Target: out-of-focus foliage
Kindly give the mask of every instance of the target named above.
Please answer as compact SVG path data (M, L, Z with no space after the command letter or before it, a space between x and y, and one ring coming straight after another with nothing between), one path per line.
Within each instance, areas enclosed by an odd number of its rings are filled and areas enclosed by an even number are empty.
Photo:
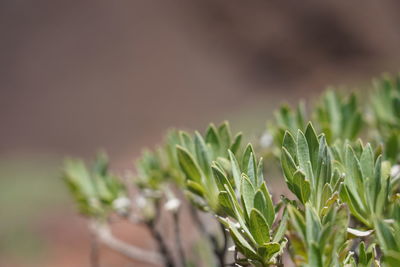
M166 140L166 144L158 148L154 151L149 150L145 150L142 155L138 160L136 164L136 168L137 172L135 182L139 188L143 189L158 190L162 189L162 186L171 183L181 184L183 181L183 174L179 169L176 150L175 147L179 142L179 136L177 131L173 130L168 133Z
M109 162L107 156L100 152L89 170L82 160L74 159L66 159L63 176L68 186L79 207L80 212L88 216L103 217L103 218L110 212L118 208L114 205L117 200L126 196L126 190L124 184L114 175L109 172L108 164ZM127 209L130 207L122 207Z
M386 209L389 209L389 198L391 193L390 172L390 164L387 162L382 162L381 154L376 157L370 144L363 145L360 141L355 149L349 145L338 145L332 148L337 164L344 175L344 181L341 186L340 193L340 197L343 202L347 203L352 214L355 217L366 226L372 227L372 218L377 216L382 217Z
M381 79L374 80L374 90L373 90L370 98L370 102L373 109L373 113L372 126L378 130L377 137L379 142L385 145L385 156L394 162L400 159L399 151L400 149L400 74L394 78L387 76Z
M281 145L286 132L288 132L292 134L296 134L298 130L304 131L308 120L307 117L306 110L304 102L300 102L295 111L289 105L283 105L280 109L275 112L275 119L274 123L269 123L269 130L273 136L275 144L279 146Z
M331 144L336 140L340 139L355 140L362 129L363 121L359 104L354 93L347 97L344 97L331 89L326 92L317 107L315 113L315 117L320 126L320 130L326 135L327 142Z
M296 109L292 110L289 105L283 105L275 114L275 122L269 124L269 130L273 136L276 145L281 146L286 131L295 136L298 130L305 131L310 118L313 118L313 123L318 132L324 133L327 143L331 144L337 140L356 140L360 133L363 127L362 107L360 107L358 99L354 93L347 97L331 89L324 93L320 100L311 111L308 115L304 102L300 102Z

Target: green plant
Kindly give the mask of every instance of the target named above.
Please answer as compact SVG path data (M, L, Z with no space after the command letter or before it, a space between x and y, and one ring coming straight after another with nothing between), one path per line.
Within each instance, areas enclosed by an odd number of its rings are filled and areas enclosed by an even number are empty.
M75 159L69 159L65 161L64 174L64 178L79 207L80 212L88 216L96 217L102 219L106 218L109 213L113 211L117 211L120 208L115 205L117 200L126 196L126 189L122 182L114 175L109 172L107 156L103 153L99 153L90 170L88 170L83 161ZM127 209L129 206L122 207L122 210Z
M188 249L192 244L184 238L180 221L180 212L186 208L191 216L191 227L200 231L202 243L214 254L200 253L209 257L202 264L220 266L281 266L293 264L297 266L400 266L400 168L397 161L400 157L400 78L384 78L376 82L368 101L360 100L356 93L346 94L330 90L308 111L302 102L294 111L287 105L276 111L275 120L268 124L268 131L273 137L272 151L265 160L272 162L279 158L284 183L291 194L281 195L280 199L268 189L265 175L269 171L263 169L264 159L255 157L258 153L251 144L243 146L241 132L233 136L227 121L217 127L211 123L203 135L198 132L170 131L164 144L154 151L146 150L138 161L133 179L123 179L110 173L107 158L99 156L89 171L82 161L72 160L66 161L64 177L78 205L80 212L90 218L94 236L113 249L133 259L168 266L192 266L201 265L195 252ZM146 225L158 245L158 252L143 251L114 237L108 228L115 217ZM173 220L175 247L178 253L173 253L160 226L162 211ZM137 189L132 193L128 188L133 184Z
M377 136L378 142L382 143L385 147L385 156L392 161L399 161L400 139L399 135L400 133L400 123L399 119L400 115L400 77L393 78L387 75L384 78L375 80L374 83L374 89L370 97L371 105L373 109L372 125L377 129Z

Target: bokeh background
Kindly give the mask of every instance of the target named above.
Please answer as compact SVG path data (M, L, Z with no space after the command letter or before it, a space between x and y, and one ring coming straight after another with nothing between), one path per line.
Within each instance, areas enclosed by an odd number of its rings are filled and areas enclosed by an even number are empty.
M203 129L209 121L230 120L234 129L242 129L245 134L261 133L274 108L281 102L292 102L300 98L311 99L327 86L348 84L348 88L361 87L382 72L398 72L400 65L400 2L396 0L380 1L369 0L359 1L264 1L182 0L160 1L47 1L1 0L0 6L0 266L88 266L89 240L85 220L77 215L60 177L60 166L65 155L91 158L98 148L105 148L113 160L115 170L132 169L133 161L144 147L154 147L169 127L194 128ZM143 229L133 227L130 232L122 232L124 238L137 245L151 248L154 244ZM130 266L124 258L102 249L103 266Z

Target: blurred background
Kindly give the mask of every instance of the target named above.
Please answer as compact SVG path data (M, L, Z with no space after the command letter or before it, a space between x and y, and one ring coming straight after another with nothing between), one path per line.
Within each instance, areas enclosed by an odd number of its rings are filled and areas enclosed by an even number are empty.
M99 148L107 149L116 170L132 169L132 163L144 147L154 147L169 127L204 129L210 121L230 120L233 128L243 130L245 134L261 133L274 108L281 102L293 102L300 98L311 99L327 86L348 84L350 88L361 87L382 72L397 72L400 68L400 2L395 0L381 1L260 1L187 0L159 1L43 1L1 0L0 5L0 220L0 266L88 266L89 236L84 219L78 216L60 177L60 167L64 156L77 156L90 159ZM155 246L146 232L137 228L123 238L144 248ZM126 266L126 259L104 249L101 253L104 266Z

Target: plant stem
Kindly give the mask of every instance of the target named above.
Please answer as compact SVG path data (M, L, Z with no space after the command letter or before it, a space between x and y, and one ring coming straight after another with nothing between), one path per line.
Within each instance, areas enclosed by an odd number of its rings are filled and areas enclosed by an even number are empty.
M105 245L111 249L135 261L139 261L151 264L160 264L163 260L162 256L158 253L153 252L141 249L141 248L134 246L124 242L113 236L113 235L108 225L99 223L93 221L89 225L92 232L96 237L98 241Z
M156 208L156 216L152 219L146 222L145 223L145 224L148 228L152 236L155 240L157 242L159 253L162 255L165 267L174 267L176 266L174 262L173 258L163 237L159 231L157 230L156 225L160 215L160 202L158 201L157 200L155 204Z
M219 248L218 240L217 240L216 236L208 231L205 226L194 207L191 207L190 210L193 220L197 224L200 231L203 235L207 236L212 246L213 251L218 263L221 267L225 266L225 256L227 248L227 236L224 228L222 224L220 224L223 231L224 241L223 247Z
M186 265L186 258L182 243L180 230L179 219L179 215L180 209L176 210L178 211L173 212L174 227L174 231L175 235L176 245L178 249L178 253L181 260L182 266L185 267Z
M162 236L153 223L147 223L148 228L152 236L155 240L157 242L159 253L162 255L164 263L164 266L169 267L173 267L175 266L174 261Z
M91 236L91 243L90 260L90 266L93 267L98 267L100 266L99 259L99 246L98 241L96 235L92 233Z
M282 256L280 255L277 257L277 261L276 266L279 267L283 267L284 265L282 261Z
M223 245L221 249L220 248L220 253L225 259L225 255L228 248L228 236L224 226L222 223L219 223L220 228L222 232L223 238Z

